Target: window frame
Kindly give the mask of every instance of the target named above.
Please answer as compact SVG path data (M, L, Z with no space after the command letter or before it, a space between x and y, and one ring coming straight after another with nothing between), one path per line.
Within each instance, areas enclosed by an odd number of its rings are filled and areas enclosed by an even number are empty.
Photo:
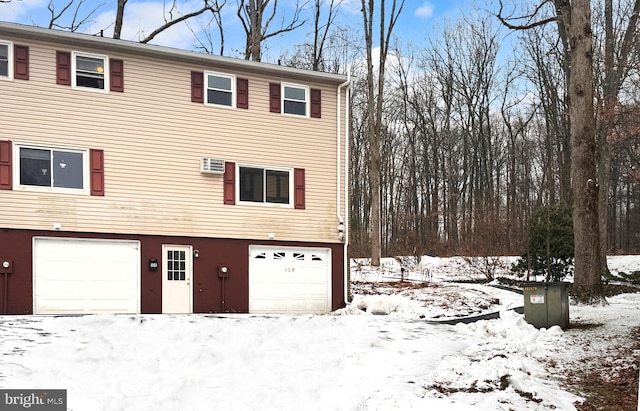
M14 57L13 55L14 49L13 42L5 40L0 40L0 45L5 45L7 48L7 75L5 76L0 75L0 80L13 80Z
M283 115L308 118L310 117L310 107L311 103L310 98L310 87L307 85L293 83L281 82L281 114ZM286 108L285 102L288 101L301 102L301 100L288 99L284 96L286 96L286 88L291 88L300 89L304 90L305 96L305 115L285 112Z
M91 191L90 170L90 150L76 147L70 147L14 142L13 149L13 186L14 190L51 193L73 194L80 195L90 195ZM20 150L22 148L53 151L60 151L70 153L75 153L82 154L82 188L77 188L53 187L54 178L51 181L50 186L41 186L22 184L20 180L21 163Z
M294 188L294 168L290 167L264 166L265 165L246 164L236 164L236 194L236 204L241 205L261 206L285 208L294 208L294 197L295 193ZM263 181L263 198L262 202L241 200L241 188L242 184L241 177L241 168L262 169ZM267 201L267 183L266 172L268 171L281 172L288 172L288 203L270 202Z
M75 89L101 93L108 93L110 89L109 57L106 55L75 51L71 51L71 87ZM77 57L82 57L94 59L101 59L103 62L103 88L96 88L77 85Z
M205 71L203 74L203 84L204 104L210 106L219 107L227 109L237 109L237 80L235 75L231 74L213 71ZM228 78L230 81L231 105L220 104L213 102L209 102L208 92L210 88L208 84L209 76L219 77L224 78ZM217 88L212 90L218 90Z

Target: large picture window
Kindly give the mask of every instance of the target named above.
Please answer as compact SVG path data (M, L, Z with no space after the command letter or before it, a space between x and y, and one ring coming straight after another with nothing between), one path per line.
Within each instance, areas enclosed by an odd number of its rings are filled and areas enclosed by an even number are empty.
M2 41L0 39L0 79L12 79L12 45L10 42Z
M107 79L108 79L107 70L107 57L99 55L85 54L74 52L72 58L72 74L73 76L72 83L74 87L101 90L108 90Z
M290 205L291 191L291 177L292 173L288 170L282 170L239 166L239 200L242 202L265 203Z
M63 191L68 190L83 192L87 192L87 175L88 167L86 150L77 150L17 145L16 162L16 173L18 186L25 188L35 188L39 187Z

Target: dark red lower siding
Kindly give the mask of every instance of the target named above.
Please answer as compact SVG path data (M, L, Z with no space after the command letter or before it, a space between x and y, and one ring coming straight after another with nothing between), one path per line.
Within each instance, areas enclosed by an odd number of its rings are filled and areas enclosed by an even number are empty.
M250 245L266 245L331 248L332 257L332 310L344 307L344 282L343 271L344 249L342 244L224 239L205 238L129 235L0 229L0 258L7 258L13 261L13 273L6 275L0 273L0 314L31 314L33 310L32 260L33 237L60 237L132 240L141 241L141 312L147 314L162 312L162 244L190 245L199 251L199 257L193 259L193 309L195 313L248 312L249 302L248 250ZM223 281L218 275L218 269L221 265L229 268L229 276L224 282L225 304L222 304ZM149 259L157 259L160 265L157 271L153 272L148 269Z

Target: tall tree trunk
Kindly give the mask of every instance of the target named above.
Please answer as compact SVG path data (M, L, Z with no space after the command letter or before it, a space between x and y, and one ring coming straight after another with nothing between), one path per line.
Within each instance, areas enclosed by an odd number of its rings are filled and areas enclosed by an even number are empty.
M573 215L575 250L575 264L574 293L581 302L594 302L603 296L601 273L600 239L598 213L598 188L596 170L596 155L595 122L593 101L592 40L590 0L574 0L571 4L571 12L569 30L569 42L571 49L571 72L569 86L569 105L571 144L572 152L571 168L573 203Z
M381 157L380 149L381 145L382 119L382 113L384 94L385 64L389 48L391 33L403 8L404 0L400 0L400 5L396 9L396 0L392 0L388 26L385 25L385 0L380 0L380 33L380 47L377 83L377 91L374 85L374 74L372 57L373 35L373 22L375 11L375 0L361 0L367 55L367 96L368 128L370 143L369 151L370 167L371 211L371 265L380 266L381 250L381 226L380 221L381 191L380 187Z
M369 176L371 195L370 236L371 234L371 264L374 266L380 266L381 250L381 235L380 212L381 199L380 192L380 137L376 127L374 79L372 50L373 36L373 28L374 0L369 0L368 5L362 0L362 8L365 34L367 71L367 129L369 141Z
M121 39L121 34L123 23L124 9L128 0L117 0L117 5L116 18L114 26L114 30L113 37L115 39Z

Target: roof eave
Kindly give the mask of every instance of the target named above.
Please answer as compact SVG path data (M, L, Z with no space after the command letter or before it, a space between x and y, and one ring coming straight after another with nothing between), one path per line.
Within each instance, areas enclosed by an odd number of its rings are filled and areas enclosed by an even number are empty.
M231 70L239 70L282 77L289 79L311 80L338 85L345 81L347 76L299 69L268 63L258 62L177 49L169 47L135 42L126 40L119 40L86 34L76 33L6 22L0 22L0 35L12 35L44 41L51 41L77 47L88 47L94 49L124 53L132 53L151 57L175 60L200 66L204 69L208 66Z

